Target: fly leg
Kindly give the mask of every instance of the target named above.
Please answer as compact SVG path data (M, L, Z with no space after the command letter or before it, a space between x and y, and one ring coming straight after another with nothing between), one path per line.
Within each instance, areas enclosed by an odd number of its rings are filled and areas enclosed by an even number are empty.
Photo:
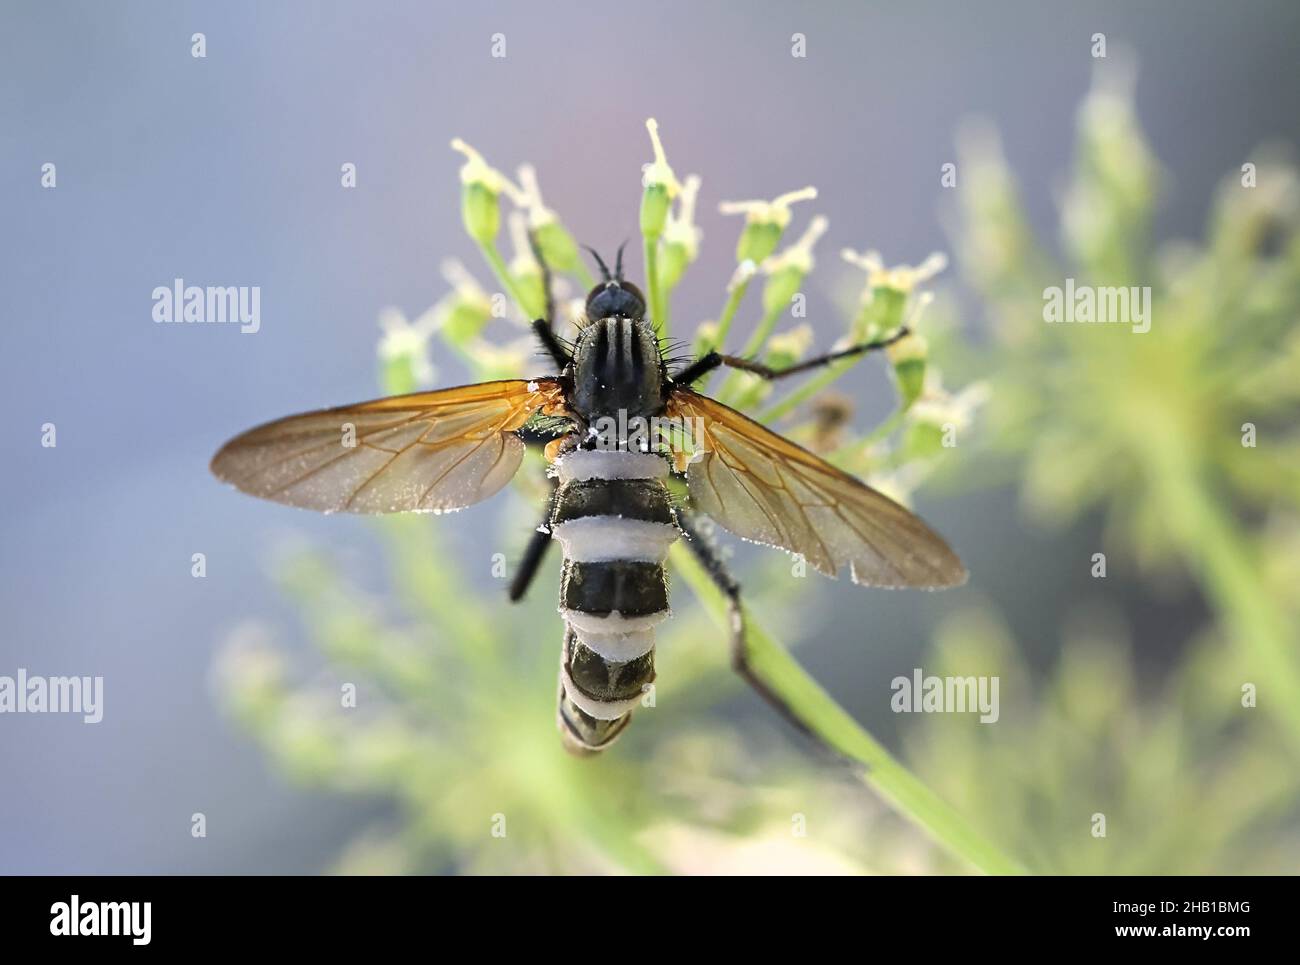
M553 331L555 326L555 306L553 288L553 278L551 270L543 255L535 233L531 230L528 234L529 244L533 254L540 267L542 284L545 300L544 317L547 327Z
M704 517L685 508L678 508L678 523L686 538L686 545L725 597L728 605L730 657L733 670L798 730L820 744L820 740L794 712L791 707L756 674L750 664L740 586L728 569L721 555L720 549L711 532L711 524Z
M511 582L508 593L511 602L518 602L526 594L542 564L553 541L550 532L550 526L556 489L553 483L551 495L547 502L545 514L527 545L515 576Z
M545 300L545 317L533 321L532 326L545 351L554 361L561 372L572 363L572 356L568 346L555 332L555 306L551 271L538 244L535 233L530 232L528 236L531 249L540 267Z
M907 336L911 331L904 325L887 337L855 345L808 359L784 368L776 369L756 361L712 351L707 353L672 378L675 385L689 385L720 366L725 366L752 373L768 380L773 381L821 367L842 359L886 348Z

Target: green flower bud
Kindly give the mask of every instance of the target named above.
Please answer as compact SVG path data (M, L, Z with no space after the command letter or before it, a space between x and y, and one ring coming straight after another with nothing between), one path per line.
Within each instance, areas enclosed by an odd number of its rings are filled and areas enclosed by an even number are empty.
M770 274L765 282L762 294L762 306L765 314L775 314L783 311L789 307L795 295L799 292L805 277L805 273L795 266L785 266Z
M750 260L759 264L774 252L781 238L782 228L773 222L750 222L745 226L737 246L736 255L738 261Z
M454 344L463 345L478 334L491 318L490 304L466 301L456 298L448 305L443 319L442 330L445 338Z
M697 328L692 350L697 356L707 353L716 342L718 326L716 321L703 321Z
M793 365L805 357L813 342L813 329L806 323L774 336L768 341L769 349L765 357L765 363L779 369Z
M520 193L504 176L488 165L482 155L459 138L454 138L451 143L452 147L466 156L467 160L460 170L460 178L462 185L462 218L467 232L476 242L486 245L491 244L499 231L500 223L499 195L504 191L518 201Z
M901 266L886 268L878 252L870 251L860 254L845 248L841 253L844 260L865 270L867 275L858 310L852 324L853 338L861 340L870 340L889 334L905 323L907 310L917 286L942 271L946 264L946 257L939 253L931 254L919 267ZM922 296L916 304L921 308L928 300L928 296Z
M578 246L574 238L559 221L550 221L536 228L534 234L540 251L548 266L558 271L575 272L581 267L581 258Z
M518 171L523 197L523 203L528 212L528 229L535 239L544 260L549 267L557 271L586 274L577 242L560 221L557 214L544 205L534 168L530 165L521 165Z
M662 235L671 206L671 197L663 184L651 184L644 188L640 212L640 229L645 238L656 240Z
M472 365L476 379L486 381L517 377L519 372L528 366L529 360L535 356L536 348L535 339L530 335L503 344L484 338L476 338L465 348L465 353Z
M762 295L762 302L765 315L775 315L786 310L790 305L793 298L800 290L806 277L813 269L812 247L829 226L826 217L818 216L812 221L802 237L782 252L767 259L762 265L762 269L768 276Z
M690 259L685 248L679 244L670 245L661 243L659 259L659 276L662 287L666 291L672 291L680 281L690 263Z
M910 409L903 441L905 459L928 458L939 454L943 448L956 444L962 434L973 423L976 410L988 399L988 386L983 383L974 383L953 396L943 389L936 374L915 405Z
M490 244L496 237L500 224L500 216L498 196L490 191L481 183L466 183L462 189L462 217L465 228L473 239L484 244Z
M689 175L683 185L677 203L677 212L670 211L663 233L660 246L660 279L664 290L671 291L677 285L686 269L697 257L702 232L694 223L694 212L701 181L697 175Z
M519 211L511 212L509 220L510 234L515 254L507 268L517 287L517 296L522 300L525 311L531 318L540 317L545 308L546 296L541 266L532 250L525 218Z
M723 202L718 206L722 214L745 214L746 222L737 245L736 258L739 263L749 259L759 264L774 252L791 217L790 205L795 202L815 198L817 194L815 187L808 187L782 195L771 201L758 200L737 202Z
M797 363L806 356L814 341L814 334L811 327L806 323L766 339L765 351L761 354L765 364L780 369ZM772 393L774 386L772 382L752 373L738 372L735 374L738 392L730 404L743 411L757 405Z
M882 286L871 289L869 298L861 303L852 323L853 336L857 340L868 341L883 337L896 329L903 323L904 313L908 299L907 294L895 288Z
M910 424L904 432L901 445L903 461L907 462L927 460L941 453L944 439L943 426L926 421L918 421Z
M442 266L442 273L454 289L436 304L433 310L435 326L447 341L460 348L464 348L483 328L492 317L492 299L460 262L448 259Z
M910 334L887 348L886 352L893 366L901 400L901 408L907 409L920 397L925 385L928 346L920 335Z
M378 347L381 381L385 392L393 396L415 392L420 386L429 384L433 379L433 370L428 358L428 343L432 326L428 318L419 319L414 323L408 321L400 310L387 308L380 316L380 324L384 331Z
M643 167L643 194L640 212L640 228L644 237L656 241L664 232L673 201L681 190L681 186L668 163L658 132L657 120L647 119L646 126L650 136L655 159Z

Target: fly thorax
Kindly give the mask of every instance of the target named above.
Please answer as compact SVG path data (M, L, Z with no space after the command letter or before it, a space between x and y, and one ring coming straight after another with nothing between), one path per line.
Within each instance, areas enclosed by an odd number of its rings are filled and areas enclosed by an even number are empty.
M628 433L662 409L664 376L656 337L650 324L643 319L608 317L590 322L580 333L574 349L572 407L592 428L601 423L597 431L614 432L614 441L626 441Z

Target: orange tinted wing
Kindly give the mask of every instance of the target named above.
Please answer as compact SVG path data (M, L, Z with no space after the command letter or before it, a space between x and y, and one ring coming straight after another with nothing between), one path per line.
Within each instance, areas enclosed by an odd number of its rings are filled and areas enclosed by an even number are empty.
M382 513L409 511L438 512L460 509L495 494L511 479L521 462L526 447L516 432L536 410L561 403L562 393L554 379L498 381L388 398L284 418L247 431L226 443L210 463L214 475L249 494L295 506L327 512Z
M676 389L669 402L669 414L675 418L699 419L703 438L695 441L704 450L686 467L687 485L694 506L740 537L799 553L820 572L833 576L847 563L854 582L870 586L938 588L962 584L968 576L963 564L941 538L913 513L808 451L727 406L686 389Z

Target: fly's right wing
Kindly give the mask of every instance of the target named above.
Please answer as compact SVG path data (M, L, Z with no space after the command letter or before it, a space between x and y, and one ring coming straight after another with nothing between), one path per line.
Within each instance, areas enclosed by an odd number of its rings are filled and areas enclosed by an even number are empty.
M846 564L855 583L873 586L935 588L964 584L968 572L944 540L913 513L808 451L722 403L680 387L671 395L668 412L672 418L699 420L704 438L696 440L702 450L686 469L687 486L694 506L740 537L799 553L817 570L832 577Z

